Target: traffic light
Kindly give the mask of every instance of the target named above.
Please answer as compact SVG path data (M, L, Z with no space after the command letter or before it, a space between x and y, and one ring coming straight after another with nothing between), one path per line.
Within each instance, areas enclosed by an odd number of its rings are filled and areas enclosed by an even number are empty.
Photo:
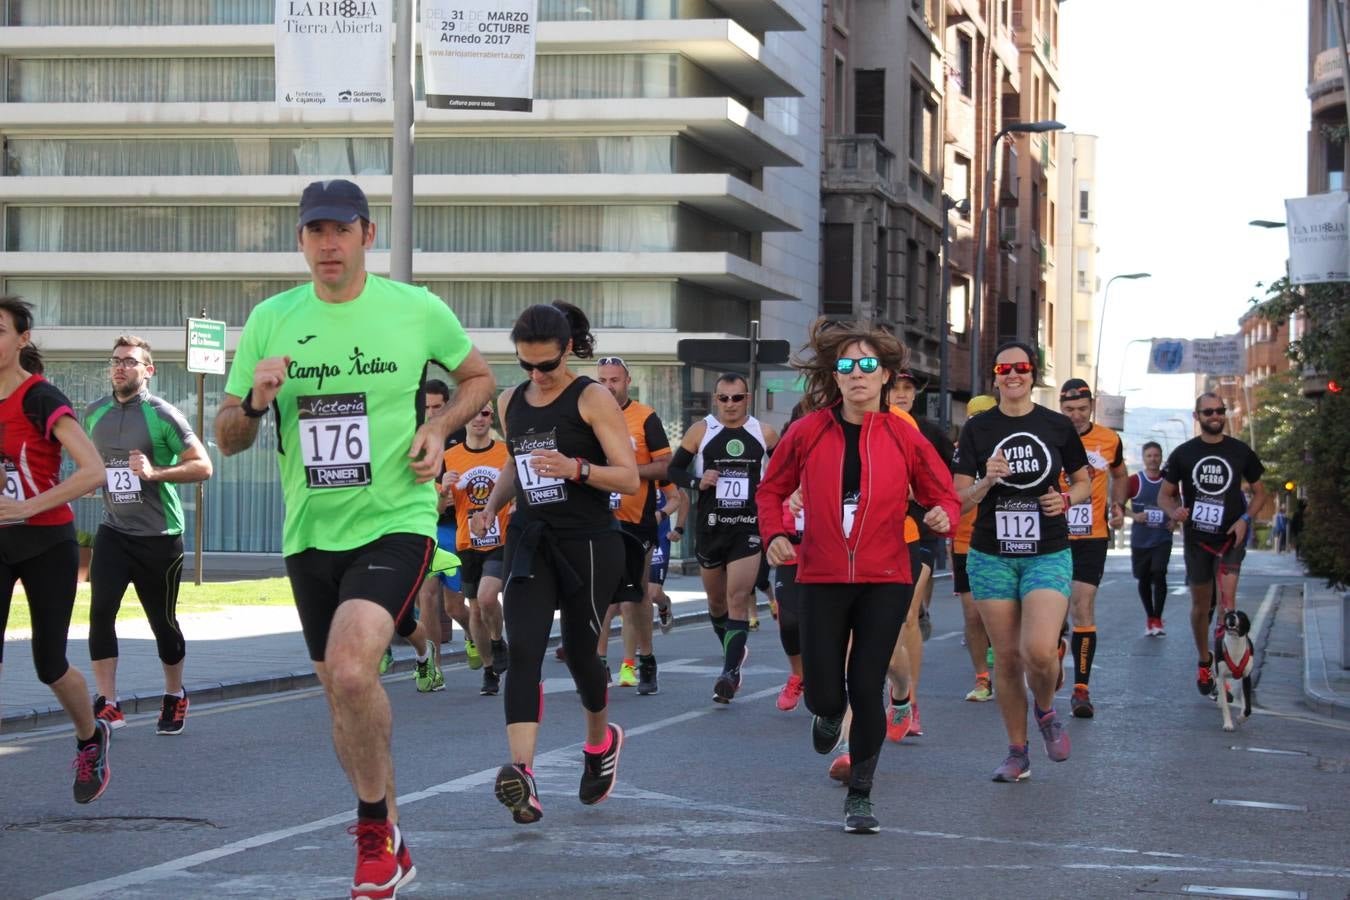
M1291 492L1295 491L1296 485L1294 481L1290 480L1290 481L1285 482L1284 487L1286 491Z

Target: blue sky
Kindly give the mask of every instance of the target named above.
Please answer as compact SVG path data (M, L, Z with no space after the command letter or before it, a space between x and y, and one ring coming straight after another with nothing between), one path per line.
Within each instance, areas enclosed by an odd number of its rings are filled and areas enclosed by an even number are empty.
M1204 337L1233 332L1261 283L1282 275L1287 254L1285 231L1250 227L1249 219L1285 220L1283 199L1306 194L1306 149L1310 109L1307 97L1307 3L1302 0L1228 0L1200 3L1171 0L1073 0L1060 6L1060 119L1073 131L1098 135L1098 271L1103 286L1112 274L1147 270L1152 279L1115 282L1107 312L1099 378L1102 392L1125 388L1129 406L1188 407L1194 395L1191 376L1146 376L1147 345L1126 346L1131 339L1158 337Z

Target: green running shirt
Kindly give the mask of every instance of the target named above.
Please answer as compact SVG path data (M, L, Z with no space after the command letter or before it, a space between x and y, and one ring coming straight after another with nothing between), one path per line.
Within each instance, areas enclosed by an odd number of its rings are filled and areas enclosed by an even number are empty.
M156 468L177 465L195 435L187 420L177 408L143 388L136 397L122 404L111 394L89 405L85 410L84 426L102 457L107 473L103 487L104 509L103 524L126 534L141 536L182 534L184 530L183 508L176 484L165 482L143 482L129 469L128 458L131 450L140 450Z
M471 352L472 342L449 307L427 289L368 274L362 294L347 303L326 303L317 297L310 282L264 300L251 313L242 332L225 388L227 393L242 398L251 390L256 363L269 357L288 356L287 378L276 398L279 460L285 506L283 553L289 556L311 548L336 551L353 549L393 532L436 536L436 490L434 482L416 484L407 454L418 424L417 401L426 365L430 360L453 372Z

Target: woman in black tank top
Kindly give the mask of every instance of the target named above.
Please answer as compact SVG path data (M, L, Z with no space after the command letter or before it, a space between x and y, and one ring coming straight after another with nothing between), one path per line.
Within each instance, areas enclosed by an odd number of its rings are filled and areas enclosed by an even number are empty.
M524 310L510 334L528 381L502 393L499 403L511 455L484 509L470 519L470 531L480 536L514 493L515 509L506 533L504 611L510 658L504 693L511 762L499 770L494 792L518 823L532 823L543 816L531 771L542 712L541 671L555 609L559 611L567 662L586 712L586 734L579 797L584 804L600 803L613 788L624 732L607 720L607 674L596 652L596 634L623 577L624 539L609 508L609 493L633 494L640 488L635 457L621 410L607 389L569 369L567 357L591 358L594 342L585 313L561 301Z

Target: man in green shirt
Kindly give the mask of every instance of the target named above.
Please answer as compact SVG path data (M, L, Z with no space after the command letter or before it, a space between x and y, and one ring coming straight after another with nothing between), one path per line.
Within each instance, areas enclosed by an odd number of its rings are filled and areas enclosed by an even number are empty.
M376 667L400 617L414 602L436 545L436 487L446 435L463 425L493 397L494 381L486 363L446 304L425 289L367 273L364 254L374 245L375 229L364 193L348 180L310 183L301 196L297 237L313 281L266 299L251 312L240 338L216 423L216 442L226 456L251 447L263 416L273 409L285 506L283 552L309 653L326 691L332 713L335 750L357 793L357 863L351 897L389 897L416 873L399 829L390 752L391 712ZM424 423L420 387L429 360L449 371L458 385L452 404Z

